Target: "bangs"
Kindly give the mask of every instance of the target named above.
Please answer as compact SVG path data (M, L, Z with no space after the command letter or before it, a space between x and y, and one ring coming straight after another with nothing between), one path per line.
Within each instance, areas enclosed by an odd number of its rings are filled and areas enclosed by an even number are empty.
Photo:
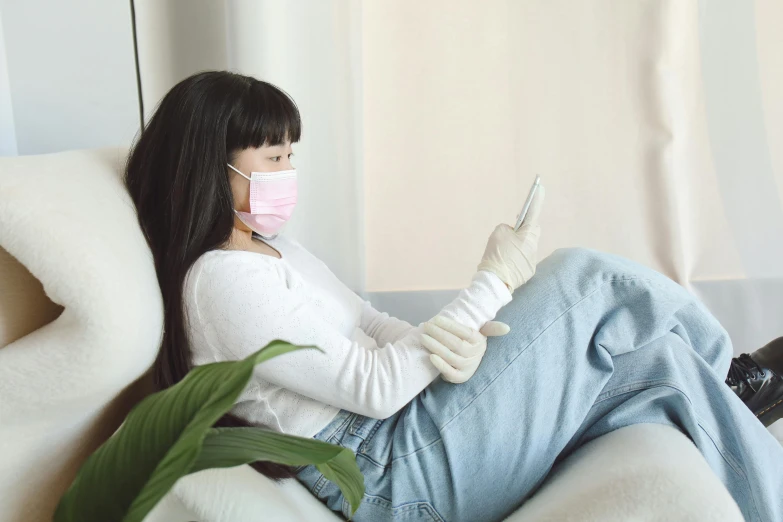
M238 107L228 124L227 141L227 151L265 146L275 146L288 142L295 143L300 140L301 132L301 121L298 109L293 100L285 93L271 84L257 80L253 80L240 98Z

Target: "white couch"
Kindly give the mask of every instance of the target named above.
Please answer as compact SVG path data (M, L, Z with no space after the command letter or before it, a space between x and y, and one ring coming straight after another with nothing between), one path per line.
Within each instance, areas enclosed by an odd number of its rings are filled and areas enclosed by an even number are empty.
M0 159L0 463L0 520L11 522L42 522L51 518L55 505L85 457L113 432L131 406L148 391L143 376L153 361L161 333L161 303L152 262L119 176L125 152L120 148ZM742 521L736 504L689 440L675 429L657 425L640 425L620 429L581 448L552 473L543 488L508 519L515 522L539 520ZM222 470L208 470L183 478L148 518L147 522L215 522L263 520L286 521L341 520L294 480L278 486L245 466Z

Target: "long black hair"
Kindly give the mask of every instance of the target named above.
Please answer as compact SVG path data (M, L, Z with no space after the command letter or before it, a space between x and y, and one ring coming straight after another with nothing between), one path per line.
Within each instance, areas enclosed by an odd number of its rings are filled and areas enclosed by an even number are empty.
M165 389L182 380L192 367L183 302L183 288L186 274L196 260L205 252L223 247L229 240L234 224L234 203L226 167L242 149L299 141L301 132L300 114L293 100L277 87L254 78L225 71L207 71L190 76L173 87L162 100L130 152L125 171L125 184L136 207L139 223L152 252L164 305L164 330L161 348L153 368L153 379L157 389ZM252 467L274 480L295 476L292 467L267 462L256 462ZM218 426L248 426L242 419L229 414L218 420Z

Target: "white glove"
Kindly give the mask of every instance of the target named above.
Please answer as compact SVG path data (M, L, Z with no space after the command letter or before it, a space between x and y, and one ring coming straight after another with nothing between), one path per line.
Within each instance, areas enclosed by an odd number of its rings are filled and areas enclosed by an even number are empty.
M545 193L543 185L539 185L532 201L524 223L518 231L514 232L513 228L505 224L498 225L489 238L482 260L478 266L477 270L483 270L495 273L509 288L512 292L525 283L534 275L536 268L538 242L540 235L539 216Z
M442 379L454 383L462 383L470 379L478 368L487 346L487 336L502 336L510 331L510 327L504 323L492 321L487 322L478 332L442 315L438 315L429 321L423 324L422 344L431 352L430 361L441 373Z

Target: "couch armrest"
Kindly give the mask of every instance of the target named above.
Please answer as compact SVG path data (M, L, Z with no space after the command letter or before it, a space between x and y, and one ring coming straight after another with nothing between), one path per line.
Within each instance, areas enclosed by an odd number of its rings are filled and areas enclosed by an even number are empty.
M654 424L640 424L622 428L592 441L581 447L554 469L540 490L505 522L585 522L660 521L679 522L709 520L713 522L740 522L744 520L736 503L692 442L679 431L669 426Z
M187 522L195 520L201 522L265 522L269 521L292 522L339 522L343 520L319 501L300 483L294 479L287 479L277 484L246 465L232 468L204 470L181 478L163 501L145 518L145 522Z

